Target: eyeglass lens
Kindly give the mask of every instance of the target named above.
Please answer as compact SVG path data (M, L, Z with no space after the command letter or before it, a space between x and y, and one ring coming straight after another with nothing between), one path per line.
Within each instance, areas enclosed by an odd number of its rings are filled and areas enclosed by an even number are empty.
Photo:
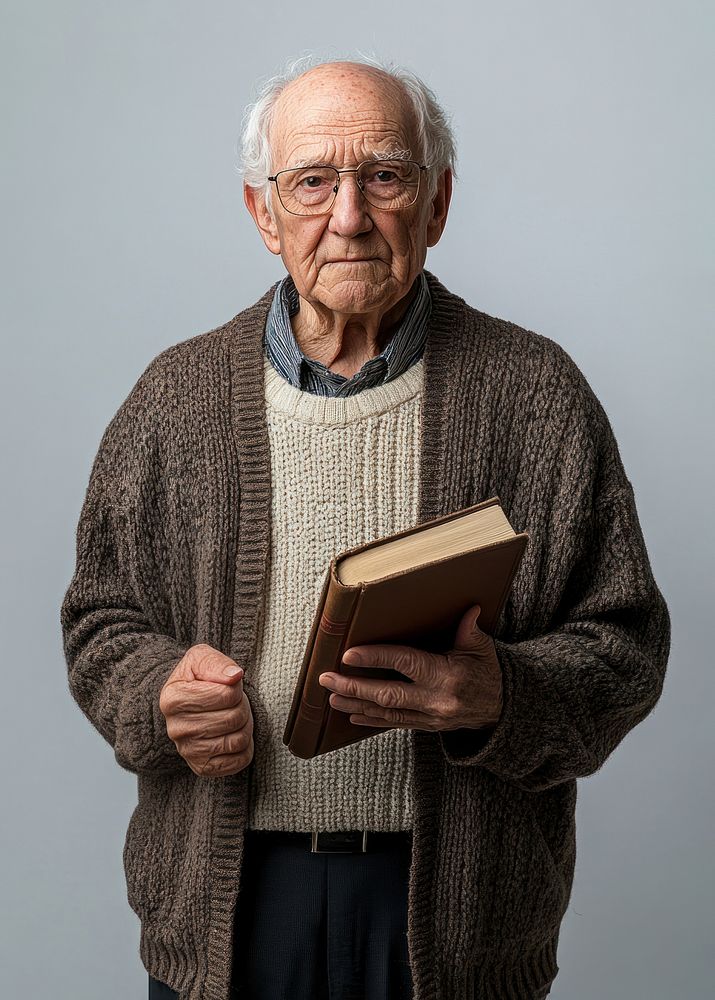
M404 160L377 160L361 164L356 174L356 179L367 201L375 207L385 210L395 210L408 207L415 202L418 193L421 170L416 162ZM340 176L336 168L328 166L305 166L279 172L276 181L280 198L286 210L294 214L306 215L319 214L328 210L336 197Z

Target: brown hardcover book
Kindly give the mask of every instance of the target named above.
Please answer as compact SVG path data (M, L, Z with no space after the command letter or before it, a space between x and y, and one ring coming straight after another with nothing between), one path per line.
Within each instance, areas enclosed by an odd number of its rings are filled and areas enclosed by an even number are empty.
M528 541L527 532L515 533L502 509L497 495L470 507L431 520L389 536L341 552L331 559L310 633L282 741L296 757L309 759L387 731L390 727L352 725L347 714L329 705L330 690L318 684L318 676L327 671L363 677L384 677L412 684L411 680L394 669L343 665L342 656L346 648L365 643L398 643L442 653L452 648L457 625L469 606L480 604L479 627L490 635L497 622Z

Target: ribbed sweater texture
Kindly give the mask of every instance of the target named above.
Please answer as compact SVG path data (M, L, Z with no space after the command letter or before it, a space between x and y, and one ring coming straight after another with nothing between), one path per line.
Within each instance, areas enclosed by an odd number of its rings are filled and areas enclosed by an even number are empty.
M271 461L272 526L266 592L253 674L254 753L248 826L255 829L302 830L403 830L412 828L412 762L409 730L396 728L335 752L304 761L290 753L282 739L296 681L330 558L337 552L413 525L417 518L419 463L419 435L424 364L421 360L392 381L343 398L317 396L292 386L265 360L265 389Z
M633 728L653 710L662 692L670 646L670 615L651 568L633 494L608 417L576 363L554 340L475 309L426 271L432 302L421 391L417 524L496 495L514 528L530 538L493 636L503 678L503 710L491 730L408 731L411 751L412 851L408 901L408 942L415 1000L543 1000L556 976L559 929L570 899L576 858L575 815L577 781L597 771ZM168 676L192 644L209 643L245 667L244 692L260 706L259 630L271 574L272 502L271 434L261 339L275 287L223 326L170 346L151 361L102 434L77 525L75 568L59 612L71 694L112 749L119 765L137 775L138 798L123 848L128 899L141 921L140 955L149 973L189 1000L243 1000L230 992L234 914L241 905L240 880L254 762L235 776L210 778L194 775L168 735L158 699ZM357 505L370 502L363 483L351 482Z

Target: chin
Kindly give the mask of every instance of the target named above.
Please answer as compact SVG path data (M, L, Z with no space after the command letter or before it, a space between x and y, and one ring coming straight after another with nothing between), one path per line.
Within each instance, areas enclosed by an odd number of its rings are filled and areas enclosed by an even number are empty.
M327 293L323 298L325 305L337 312L363 313L375 310L392 298L388 289L383 286L377 286L373 284L368 287L341 288Z
M333 280L330 285L321 289L320 299L329 308L337 312L364 312L373 310L392 299L395 293L394 283L389 276L374 274L362 276L358 274L345 275L341 280Z

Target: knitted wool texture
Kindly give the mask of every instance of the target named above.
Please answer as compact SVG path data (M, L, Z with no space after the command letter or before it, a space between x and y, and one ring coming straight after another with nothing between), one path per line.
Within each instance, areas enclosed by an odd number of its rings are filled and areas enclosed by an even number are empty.
M307 830L403 830L412 828L412 760L408 729L393 729L335 752L307 760L295 757L281 741L303 655L330 558L343 549L411 526L417 519L419 463L419 432L424 363L419 361L394 380L347 397L323 397L296 389L265 360L265 386L272 475L271 537L268 576L255 665L251 677L254 724L254 751L248 826L256 829Z
M662 690L670 645L670 616L652 572L630 483L605 411L571 357L553 340L470 307L427 272L433 306L425 350L419 462L418 524L496 495L515 529L529 532L530 540L493 636L503 675L503 711L494 729L435 733L411 729L413 831L408 906L408 942L415 1000L536 1000L545 996L558 971L557 941L574 880L576 781L597 771L628 733L652 711ZM188 1000L228 1000L251 767L225 779L195 776L168 737L158 701L163 684L191 644L205 641L245 666L244 691L254 695L258 625L268 576L271 508L271 467L261 338L275 285L256 303L217 329L173 345L153 359L108 425L96 454L78 524L76 567L62 603L61 625L71 693L125 768L137 774L139 799L127 832L124 857L129 902L141 920L140 954L148 971Z

